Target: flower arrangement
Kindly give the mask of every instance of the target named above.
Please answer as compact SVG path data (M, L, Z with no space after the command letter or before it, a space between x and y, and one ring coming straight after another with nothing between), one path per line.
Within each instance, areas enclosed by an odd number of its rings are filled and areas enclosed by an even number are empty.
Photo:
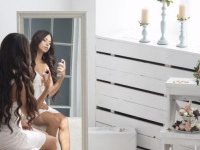
M167 6L170 6L170 3L173 3L173 0L156 0L162 2L166 2Z
M194 71L193 76L194 76L196 80L196 84L199 85L200 79L200 60L198 60L198 62L196 66L194 67Z
M192 132L198 131L199 133L200 129L200 124L199 123L195 124L197 123L189 123L183 120L181 121L176 121L174 125L172 126L175 130L179 131Z
M185 106L179 110L179 114L180 116L189 117L195 117L197 120L200 115L199 110L196 108L191 107L192 103L191 99L188 104L188 105Z
M192 103L191 99L190 101L189 99L189 103L185 106L179 110L179 115L182 116L183 120L182 121L178 121L178 119L172 126L173 128L178 131L193 132L200 132L200 123L194 122L193 118L197 120L200 115L199 110L195 108L191 107Z

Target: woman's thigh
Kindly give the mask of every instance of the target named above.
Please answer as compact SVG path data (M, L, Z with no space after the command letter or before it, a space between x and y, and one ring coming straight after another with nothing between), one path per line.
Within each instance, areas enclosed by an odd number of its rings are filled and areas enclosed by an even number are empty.
M52 123L58 123L59 122L59 118L53 113L47 111L45 112L44 112L40 114L34 119L33 123L37 125L48 125Z

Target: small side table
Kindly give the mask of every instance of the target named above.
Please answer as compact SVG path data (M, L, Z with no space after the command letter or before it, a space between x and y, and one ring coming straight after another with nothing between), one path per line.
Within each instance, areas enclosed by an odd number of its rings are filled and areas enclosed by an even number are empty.
M176 100L187 100L192 99L192 101L200 101L200 86L196 85L195 79L191 78L169 78L166 83L166 90L168 103L167 104L167 116L166 121L164 127L160 132L161 140L161 150L169 150L169 149L173 150L173 145L187 145L194 146L194 150L200 150L200 133L193 134L183 133L179 133L175 131L172 130L172 126L175 122L175 118L176 112L180 108L177 103Z

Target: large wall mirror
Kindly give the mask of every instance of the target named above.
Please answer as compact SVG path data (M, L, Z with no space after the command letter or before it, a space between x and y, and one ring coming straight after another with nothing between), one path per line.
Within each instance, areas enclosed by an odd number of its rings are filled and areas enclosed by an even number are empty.
M56 109L65 115L69 118L70 130L70 150L87 150L87 101L86 70L86 12L30 12L24 11L22 12L17 12L18 32L23 33L30 40L34 33L38 30L44 29L49 31L52 33L57 64L61 59L65 59L66 63L66 75L55 101L53 101L50 99L46 99L46 102L52 107Z

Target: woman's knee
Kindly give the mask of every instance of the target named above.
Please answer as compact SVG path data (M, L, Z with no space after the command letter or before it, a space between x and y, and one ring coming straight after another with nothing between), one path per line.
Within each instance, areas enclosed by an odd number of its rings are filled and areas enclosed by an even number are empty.
M50 122L50 125L59 127L61 122L61 119L59 118L54 114L53 114L49 117L51 118L49 124Z
M34 123L37 125L42 125L51 126L57 128L59 128L61 122L61 118L60 118L56 115L54 113L46 112L41 114L34 120Z
M68 118L65 116L61 114L59 114L59 117L61 121L60 122L60 126L65 127L69 127Z
M48 113L48 115L43 116L45 121L49 124L55 123L53 124L59 124L61 121L61 119L57 117L58 116L53 113Z

